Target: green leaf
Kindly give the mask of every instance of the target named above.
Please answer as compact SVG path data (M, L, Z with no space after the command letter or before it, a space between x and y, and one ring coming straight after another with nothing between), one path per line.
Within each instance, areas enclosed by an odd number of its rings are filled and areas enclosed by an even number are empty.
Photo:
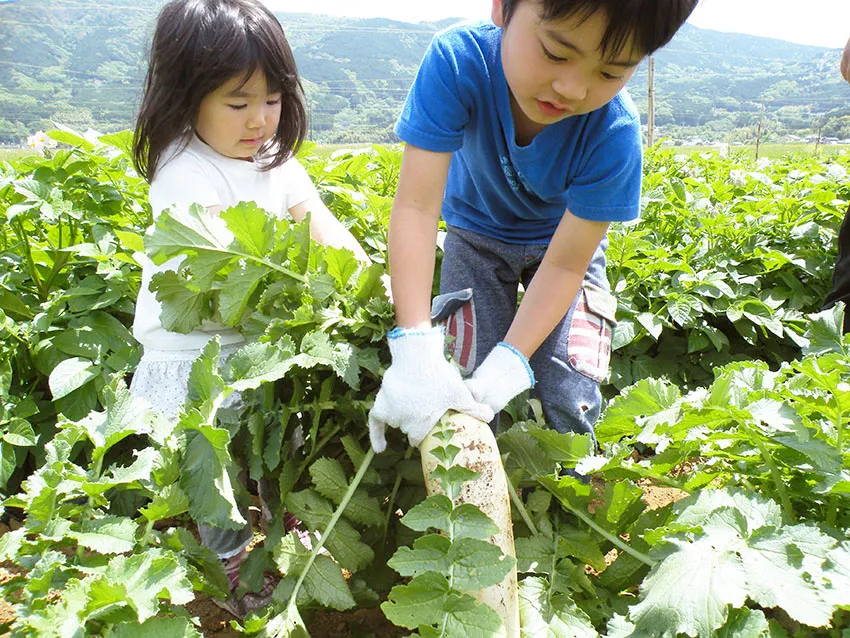
M17 468L17 460L15 448L11 445L0 439L0 489L4 488L9 479Z
M781 607L792 619L813 627L821 627L828 623L834 609L822 585L824 561L836 542L811 525L782 526L778 506L765 499L738 491L706 491L678 503L673 508L681 512L675 522L681 525L700 525L702 534L693 539L676 537L670 538L663 559L655 565L642 585L643 599L631 608L631 617L639 630L694 634L710 634L726 623L728 607L740 608L748 598L765 608Z
M112 627L106 635L109 638L149 638L153 636L160 638L201 638L202 634L194 627L189 619L174 617L154 617L140 624L129 622L121 623Z
M211 319L211 311L209 293L189 284L184 278L172 271L166 271L154 275L151 281L150 290L156 293L156 298L162 305L160 320L164 328L169 331L187 334L202 324L202 320Z
M342 611L354 607L356 604L339 566L328 557L319 555L316 559L307 574L304 581L305 592L312 598L324 606Z
M342 518L337 523L326 542L325 546L339 564L350 571L355 572L366 567L374 558L374 553L371 548L360 540L360 535L357 531L346 519ZM315 491L309 489L298 492L290 492L286 498L286 507L297 518L305 522L311 530L323 531L327 528L333 513L331 505Z
M401 522L406 526L416 531L424 532L432 528L448 533L450 523L450 517L453 507L451 500L446 495L434 495L413 507L402 517Z
M387 565L404 577L416 576L428 572L447 573L451 566L448 556L452 544L450 540L444 536L431 534L415 539L412 548L400 547L392 557L387 561Z
M730 614L727 623L714 634L718 638L763 638L768 635L769 626L764 614L761 610L753 610L746 608L733 610Z
M72 357L59 363L50 374L48 383L54 400L63 398L91 381L100 375L102 369L90 361L76 357Z
M157 493L150 504L146 507L138 510L148 521L155 522L167 518L179 515L189 510L189 502L188 498L178 485L174 484L167 486Z
M221 285L221 290L219 296L219 313L221 317L221 321L224 325L233 326L239 325L245 312L252 294L265 276L273 271L267 266L250 263L240 263L237 267L230 271Z
M270 619L266 625L258 635L261 638L310 638L303 620L300 615L295 605L288 605L284 611Z
M185 567L174 555L159 549L148 548L142 553L127 557L118 556L110 560L105 575L111 582L124 588L126 600L136 612L141 623L158 613L160 594L166 594L174 605L183 605L194 600L194 594Z
M224 382L218 371L221 348L219 338L215 337L206 344L201 353L192 363L187 388L188 399L196 406L205 408L224 391Z
M28 447L36 445L36 435L31 425L27 421L17 418L12 418L6 426L7 430L3 435L2 439L11 445L21 447Z
M275 229L274 219L270 214L252 202L242 202L220 213L220 218L226 223L227 227L239 245L239 249L252 256L265 258L272 249Z
M349 486L348 480L340 463L334 459L320 458L310 466L309 472L318 492L330 500L336 505L340 504ZM358 490L351 498L345 510L345 515L352 520L360 524L377 527L383 525L384 520L378 500L369 496L362 490Z
M227 229L222 218L226 217L226 211L217 217L208 214L204 207L194 203L187 209L172 209L164 211L157 219L153 232L145 236L145 248L154 263L161 264L173 257L186 251L197 253L227 253L233 236Z
M831 308L809 316L810 320L805 335L809 342L807 347L802 348L805 355L813 354L822 354L828 352L844 353L845 349L843 345L843 322L845 311L844 304L840 302Z
M530 577L522 580L519 586L519 597L521 638L595 638L598 634L589 617L576 605L568 594L550 590L549 582L544 578Z
M149 408L149 404L144 400L130 394L129 390L121 383L106 400L106 412L94 412L78 422L95 447L93 454L94 459L101 459L110 448L128 436L150 430L146 420Z
M293 365L298 363L295 346L289 337L285 337L275 344L263 343L250 343L240 348L229 360L231 372L235 380L230 385L236 391L258 388L261 384L275 381L284 377Z
M450 590L448 582L443 575L431 572L416 577L406 585L397 585L390 591L387 602L382 603L381 608L388 620L398 626L413 629L434 623L435 618L441 618Z
M135 545L135 536L137 527L133 520L125 517L106 516L102 518L89 521L84 521L79 532L69 532L69 536L76 539L79 545L103 554L119 554L131 551Z
M189 512L193 519L198 522L226 529L240 529L247 523L238 510L232 483L227 468L229 464L222 460L230 457L227 449L230 439L228 431L216 428L205 428L200 431L188 431L185 435L185 450L180 461L180 486L189 500Z
M495 535L499 532L499 527L483 512L476 506L466 502L453 509L450 516L451 524L451 535L454 540L464 538L486 540Z
M512 557L504 555L500 548L487 542L474 539L464 538L453 542L448 554L448 559L453 567L453 588L465 591L476 591L502 582L515 563Z

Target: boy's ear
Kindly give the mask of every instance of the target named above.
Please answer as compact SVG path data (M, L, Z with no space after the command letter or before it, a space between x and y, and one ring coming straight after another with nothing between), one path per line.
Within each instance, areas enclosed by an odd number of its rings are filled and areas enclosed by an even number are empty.
M491 19L496 26L500 27L504 26L502 0L493 0L492 4L491 15Z

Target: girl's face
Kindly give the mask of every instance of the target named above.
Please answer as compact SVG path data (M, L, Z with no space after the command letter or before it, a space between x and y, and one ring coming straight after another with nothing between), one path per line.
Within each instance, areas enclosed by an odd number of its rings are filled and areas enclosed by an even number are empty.
M222 156L250 161L264 143L273 137L278 128L281 112L281 92L270 93L268 89L265 74L258 68L243 85L243 74L235 76L202 99L194 132L208 145Z

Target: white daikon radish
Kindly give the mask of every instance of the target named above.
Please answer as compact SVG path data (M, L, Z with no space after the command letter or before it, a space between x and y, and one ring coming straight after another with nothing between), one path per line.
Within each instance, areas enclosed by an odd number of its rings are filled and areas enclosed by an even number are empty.
M487 423L461 413L454 413L446 418L448 428L456 431L450 443L461 449L454 462L478 473L478 478L463 485L461 493L455 506L468 502L478 507L495 522L500 531L488 540L497 546L508 556L516 559L511 514L511 506L506 477L494 435ZM515 566L501 583L476 592L470 592L479 602L487 604L497 612L503 621L503 635L507 638L516 638L520 636L517 578ZM425 485L429 496L444 493L440 481L431 477L439 462L429 451L434 448L445 444L432 434L443 429L438 425L420 445Z

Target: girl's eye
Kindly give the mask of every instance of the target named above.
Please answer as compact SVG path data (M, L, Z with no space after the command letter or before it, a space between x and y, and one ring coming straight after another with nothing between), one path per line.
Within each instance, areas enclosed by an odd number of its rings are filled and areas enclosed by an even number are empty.
M275 105L280 103L282 98L278 97L276 98L267 100L267 104L270 105Z
M234 110L241 110L247 107L247 104L230 104L229 107Z
M568 61L568 58L561 57L557 56L551 52L541 43L541 47L544 54L547 58L553 61L558 62L564 62Z

